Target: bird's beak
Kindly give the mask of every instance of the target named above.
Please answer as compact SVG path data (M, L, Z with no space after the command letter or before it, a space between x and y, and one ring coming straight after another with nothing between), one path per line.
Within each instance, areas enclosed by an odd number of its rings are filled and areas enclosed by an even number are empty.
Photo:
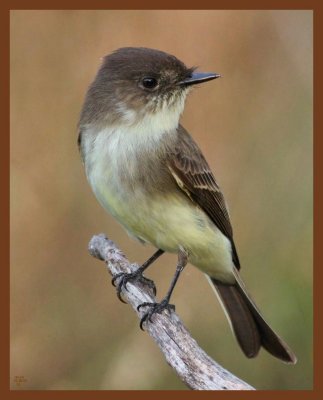
M221 77L221 75L216 73L192 73L192 75L190 77L183 80L178 83L179 85L184 86L190 86L192 85L201 83Z

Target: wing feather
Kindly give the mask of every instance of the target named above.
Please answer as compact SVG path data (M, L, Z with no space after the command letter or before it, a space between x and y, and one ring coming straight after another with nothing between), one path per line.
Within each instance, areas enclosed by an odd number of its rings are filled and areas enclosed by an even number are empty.
M178 185L184 193L202 209L203 209L218 228L230 241L232 246L232 257L236 268L240 268L237 252L234 244L232 228L228 211L224 198L211 170L200 149L184 128L180 125L178 129L178 141L172 150L168 159L168 167Z

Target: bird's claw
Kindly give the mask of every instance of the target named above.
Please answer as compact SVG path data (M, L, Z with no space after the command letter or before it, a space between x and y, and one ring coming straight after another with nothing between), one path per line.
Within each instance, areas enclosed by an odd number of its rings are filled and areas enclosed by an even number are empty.
M140 321L140 329L143 330L143 323L147 321L152 322L153 322L151 318L156 313L160 314L163 310L167 309L170 313L174 311L175 311L175 305L169 303L167 299L165 299L158 303L145 302L141 304L137 307L138 312L142 307L150 307L149 311L146 312L143 316Z
M130 273L121 273L117 274L113 277L111 282L114 287L115 285L117 292L117 296L121 302L126 303L122 298L121 296L122 290L123 288L128 291L127 286L126 286L129 281L137 281L139 280L142 284L146 285L150 286L148 287L153 291L154 297L156 294L156 287L153 281L147 278L142 275L142 270L141 272L140 268L135 271Z

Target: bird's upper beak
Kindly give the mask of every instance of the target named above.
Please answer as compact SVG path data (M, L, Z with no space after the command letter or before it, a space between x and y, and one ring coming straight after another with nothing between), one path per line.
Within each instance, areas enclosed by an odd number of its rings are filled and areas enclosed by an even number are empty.
M179 82L178 84L182 86L190 86L192 85L201 83L221 77L221 75L216 73L211 73L193 72L191 76Z

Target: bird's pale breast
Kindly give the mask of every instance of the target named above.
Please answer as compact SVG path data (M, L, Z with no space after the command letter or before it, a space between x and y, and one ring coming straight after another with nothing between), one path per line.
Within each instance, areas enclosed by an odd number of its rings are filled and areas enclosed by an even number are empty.
M222 281L233 282L231 247L230 241L222 234L205 213L188 198L180 189L159 157L151 157L151 153L138 154L134 157L133 153L139 146L121 146L119 140L125 140L124 135L113 139L98 135L88 158L85 162L88 179L95 194L101 205L113 215L125 228L132 235L168 252L177 253L180 245L188 251L190 262L206 273ZM153 171L158 171L158 176L166 174L158 183L158 178L151 175Z

